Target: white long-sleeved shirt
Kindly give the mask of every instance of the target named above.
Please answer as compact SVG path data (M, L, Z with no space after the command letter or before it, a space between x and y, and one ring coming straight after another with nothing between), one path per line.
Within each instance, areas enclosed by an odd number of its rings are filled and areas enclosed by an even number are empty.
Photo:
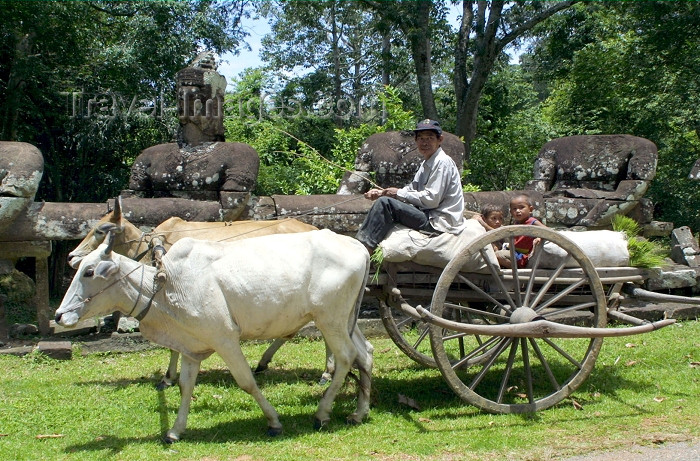
M430 223L435 230L454 234L458 233L463 229L465 222L463 215L464 211L464 200L460 175L454 161L439 147L435 153L427 160L423 161L412 182L408 185L398 190L397 195L400 199L428 212L428 216Z

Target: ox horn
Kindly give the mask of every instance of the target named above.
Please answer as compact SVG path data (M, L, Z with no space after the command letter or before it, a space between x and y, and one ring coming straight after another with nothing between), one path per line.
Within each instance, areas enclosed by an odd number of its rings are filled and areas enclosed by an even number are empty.
M110 220L112 222L117 223L121 221L122 213L121 208L122 210L122 205L121 201L122 201L121 195L117 197L116 196L114 203L114 208L112 216Z

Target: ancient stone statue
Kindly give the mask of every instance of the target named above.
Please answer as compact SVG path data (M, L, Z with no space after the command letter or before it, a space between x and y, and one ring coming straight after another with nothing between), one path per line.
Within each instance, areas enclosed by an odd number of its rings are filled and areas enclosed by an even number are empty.
M627 214L644 207L643 197L655 175L657 162L657 148L650 140L630 135L582 135L555 139L545 144L542 148L535 164L533 178L525 188L544 194L546 220L569 226L576 225L591 227L608 226L615 214Z
M124 191L125 195L134 195L147 198L168 197L179 197L200 200L219 200L223 209L229 210L226 219L236 219L247 202L256 184L259 166L259 157L256 151L246 143L224 142L223 105L227 79L217 72L216 57L210 52L205 52L196 57L189 66L177 73L178 117L179 121L178 142L158 145L146 149L135 159L132 169L128 191Z
M423 158L418 151L412 131L393 131L371 135L360 148L355 161L354 172L346 173L339 187L338 194L354 194L363 193L370 189L371 185L368 179L371 172L375 172L375 183L382 188L393 187L402 187L411 182ZM461 173L464 157L464 145L458 137L450 133L443 132L444 139L441 145L442 149L455 161Z
M225 141L223 122L223 107L225 92L227 84L225 77L217 72L216 58L212 52L204 52L196 57L188 67L179 71L176 75L176 87L178 98L178 116L180 123L178 142L181 146L185 145L194 146L207 142Z
M37 147L23 142L16 142L0 141L0 233L13 223L18 214L25 210L33 201L43 174L44 161L43 156Z

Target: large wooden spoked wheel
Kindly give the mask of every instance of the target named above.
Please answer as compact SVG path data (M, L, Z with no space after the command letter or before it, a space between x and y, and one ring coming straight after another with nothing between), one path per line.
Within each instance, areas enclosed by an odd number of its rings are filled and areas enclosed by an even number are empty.
M433 315L468 325L512 324L544 319L554 322L604 328L607 322L605 294L596 269L578 246L555 231L546 227L521 225L502 227L475 239L446 266L436 286L431 306ZM475 335L431 325L429 331L434 358L447 383L464 400L490 413L528 413L551 407L570 395L591 373L602 344L602 338L548 338ZM488 256L492 244L505 240L514 249L514 238L521 235L542 239L525 269L502 269ZM484 258L487 275L482 283L473 283L469 274L459 272L466 261L472 261L476 255ZM542 249L544 243L559 252L559 258L548 258ZM467 286L471 291L469 296L455 296ZM515 261L515 252L510 250L508 260Z

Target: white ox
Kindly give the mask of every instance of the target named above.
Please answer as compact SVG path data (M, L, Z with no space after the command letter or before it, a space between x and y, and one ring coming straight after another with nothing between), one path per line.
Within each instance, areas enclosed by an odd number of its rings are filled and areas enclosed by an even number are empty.
M77 269L82 259L103 243L107 232L115 226L122 230L115 236L114 251L145 263L152 261L152 248L149 248L150 243L156 239L166 252L177 241L186 237L202 240L221 241L233 241L273 234L307 232L318 228L292 218L274 221L195 222L187 221L173 216L157 226L147 235L122 215L121 197L117 197L113 210L105 215L68 256L68 263L72 268ZM157 386L159 390L172 385L177 377L178 354L173 350L167 370L161 381ZM276 352L288 338L277 338L264 353L257 365L256 372L265 371ZM330 380L333 370L332 358L328 356L326 362L326 369L322 377L322 382Z
M277 435L282 429L277 413L260 391L240 347L240 340L278 338L292 335L310 321L314 321L335 357L335 373L319 404L314 421L317 428L329 421L332 404L353 363L358 367L360 376L356 411L348 417L348 423L360 423L368 413L374 350L357 327L356 321L370 267L369 256L364 246L353 238L336 234L326 229L304 233L273 235L230 243L201 241L187 238L177 242L163 258L162 265L167 277L162 290L153 287L156 269L111 251L111 243L103 244L83 259L56 313L56 322L64 326L74 326L81 318L107 314L117 308L121 313L140 316L142 336L156 343L180 352L183 358L180 380L181 402L175 423L165 436L167 442L177 441L185 428L192 394L201 361L215 351L222 357L239 386L255 398L268 420L268 434Z

